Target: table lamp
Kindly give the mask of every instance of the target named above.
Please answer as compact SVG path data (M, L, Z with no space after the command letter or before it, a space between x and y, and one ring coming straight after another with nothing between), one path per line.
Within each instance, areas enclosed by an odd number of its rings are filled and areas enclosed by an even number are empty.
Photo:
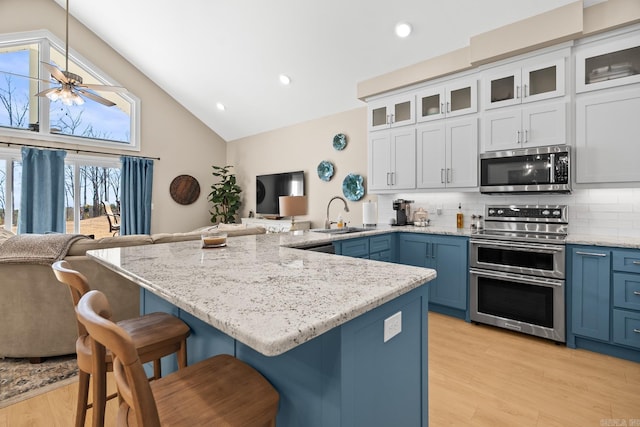
M299 215L307 215L307 196L279 196L279 214L282 216L291 216L291 231L294 231L296 228L294 216Z

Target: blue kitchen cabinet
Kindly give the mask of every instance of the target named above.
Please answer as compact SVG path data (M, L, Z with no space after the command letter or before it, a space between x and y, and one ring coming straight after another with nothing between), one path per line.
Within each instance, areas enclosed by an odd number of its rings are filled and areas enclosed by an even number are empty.
M613 251L613 314L612 339L614 343L640 350L640 251L634 250L620 250Z
M632 249L625 249L591 246L570 246L568 252L570 265L567 279L568 301L567 307L568 323L567 346L574 348L583 348L617 357L640 362L640 251Z
M386 234L368 237L362 237L337 241L333 242L334 248L336 254L345 256L391 262L393 258L392 248L393 244L392 234Z
M344 240L333 242L336 254L341 255L358 258L369 258L369 237L363 237L357 238Z
M576 246L571 248L570 253L572 258L571 263L571 293L569 297L571 304L571 330L573 334L597 339L605 341L609 340L610 295L611 251L605 248Z
M149 291L142 289L142 313L153 311L170 312L184 320L191 327L191 336L187 339L189 365L217 354L230 354L254 367L279 391L281 397L276 425L286 427L316 427L361 426L376 427L399 426L428 427L428 284L412 290L396 298L280 355L265 356ZM384 331L387 318L400 314L401 332L386 340ZM175 356L163 358L172 361L170 366L163 365L163 375L176 371Z
M401 233L398 242L398 248L397 261L402 264L431 268L437 270L437 278L429 283L429 298L430 310L464 319L469 321L468 298L468 238L460 236L451 236L405 233Z
M388 262L393 262L393 234L385 234L383 235L371 236L369 244L369 259Z

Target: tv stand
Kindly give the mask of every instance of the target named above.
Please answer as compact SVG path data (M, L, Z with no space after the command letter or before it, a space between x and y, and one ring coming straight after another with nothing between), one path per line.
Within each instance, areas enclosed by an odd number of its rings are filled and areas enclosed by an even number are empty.
M256 218L241 218L242 225L243 224L260 225L266 229L268 233L272 233L289 232L291 228L291 219L278 219ZM311 228L311 221L302 221L296 220L295 222L297 230L307 230Z

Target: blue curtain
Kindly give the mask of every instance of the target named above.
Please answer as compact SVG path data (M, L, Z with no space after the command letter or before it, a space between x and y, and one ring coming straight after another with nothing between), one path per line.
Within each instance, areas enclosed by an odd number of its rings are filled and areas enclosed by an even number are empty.
M150 234L151 222L151 209L152 193L153 171L153 160L147 159L122 156L121 189L122 193L121 204L121 235L140 234Z
M22 167L21 198L18 225L18 233L41 233L54 232L65 233L66 227L64 196L64 160L67 151L57 150L44 150L28 147L22 147Z

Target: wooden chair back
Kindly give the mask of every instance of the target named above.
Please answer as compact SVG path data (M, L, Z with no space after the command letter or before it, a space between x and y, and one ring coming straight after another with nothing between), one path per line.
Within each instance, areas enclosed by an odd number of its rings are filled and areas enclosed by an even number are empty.
M125 330L111 321L111 310L106 296L99 291L95 290L87 293L82 297L76 308L78 320L83 324L92 339L94 354L104 358L105 348L110 350L114 356L113 369L115 379L119 394L124 402L134 410L138 427L160 427L160 422L156 404L147 378L132 340ZM96 363L105 363L98 359Z
M77 306L82 296L91 290L88 284L88 281L84 275L78 271L72 270L70 265L65 259L54 263L52 267L54 274L59 281L67 285L71 294L74 306L75 308ZM78 320L77 324L78 330L78 336L87 335L87 331L82 323Z
M120 219L119 221L120 215L118 214L114 214L111 208L110 202L105 201L101 201L102 205L108 220L110 229L110 232L116 232L116 233L120 231Z

